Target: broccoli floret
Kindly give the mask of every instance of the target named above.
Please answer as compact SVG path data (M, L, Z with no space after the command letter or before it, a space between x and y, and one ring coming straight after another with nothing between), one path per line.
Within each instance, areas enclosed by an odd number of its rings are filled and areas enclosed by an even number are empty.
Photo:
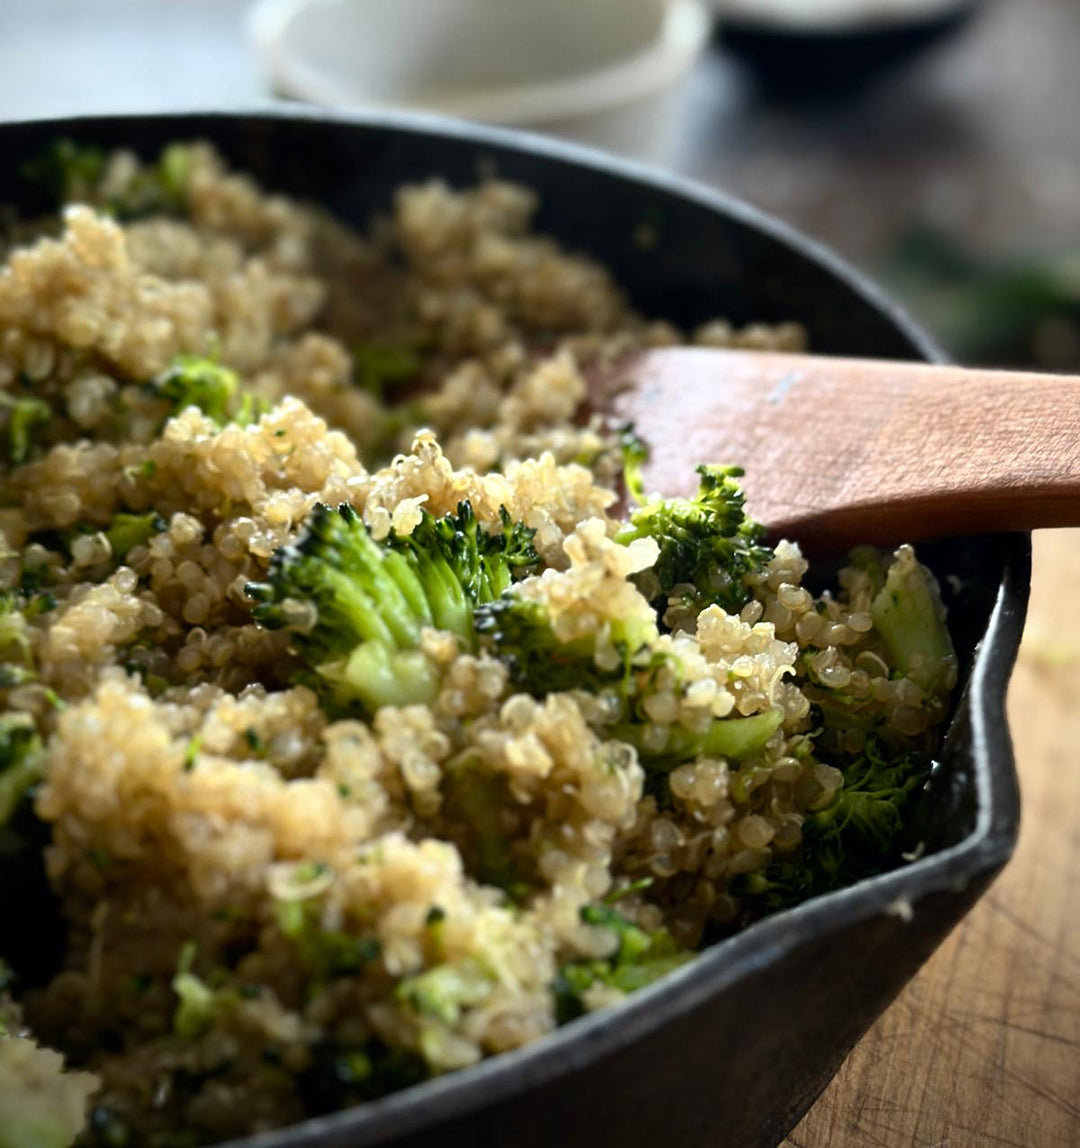
M640 538L653 538L659 546L659 557L653 567L635 576L636 585L663 615L669 593L677 587L688 587L700 609L715 603L731 614L738 612L751 596L744 579L761 568L773 555L764 543L765 529L745 515L743 490L735 480L744 473L739 467L698 466L700 478L699 491L693 499L649 500L632 512L629 521L615 536L617 542L627 545ZM627 484L639 483L634 467L628 470Z
M52 420L52 409L42 400L35 397L17 398L0 390L0 410L6 410L6 453L10 465L17 466L26 462L34 446L35 432Z
M172 404L172 414L177 414L194 405L220 426L229 421L240 381L235 372L210 359L191 355L180 355L152 385L153 389Z
M612 957L602 960L568 962L562 966L552 986L558 1023L565 1023L583 1014L586 1010L584 995L592 986L603 985L627 994L652 983L694 957L694 953L680 948L668 932L663 928L651 933L645 932L607 905L591 905L581 908L580 915L583 923L612 929L618 940L618 947Z
M398 1091L427 1079L430 1075L429 1068L420 1056L399 1048L391 1049L374 1037L361 1047L344 1047L325 1042L312 1047L311 1063L298 1079L298 1085L310 1112L334 1112L348 1106Z
M155 163L140 167L121 189L105 195L102 185L107 170L107 155L101 148L61 138L57 140L39 156L21 167L20 174L26 182L37 187L57 209L69 202L88 202L123 220L157 212L180 213L185 205L190 168L190 149L183 144L171 144L162 151Z
M484 884L502 889L512 901L523 901L531 889L530 874L523 871L521 858L514 853L504 825L503 813L510 799L506 776L487 772L477 758L471 755L462 755L447 772L445 787L445 810L449 816L462 820L472 830L471 841L463 849L468 869Z
M62 138L56 140L38 156L22 165L18 171L24 181L39 189L57 208L67 202L85 200L92 197L103 177L106 165L106 156L102 149L94 146L77 144L70 139Z
M378 939L372 936L360 937L338 930L323 929L316 919L311 902L288 898L277 903L275 916L278 930L294 944L301 961L313 979L318 982L341 976L354 974L378 958L381 951Z
M622 657L613 666L598 663L595 637L563 643L554 633L544 604L510 593L476 611L476 631L482 642L508 667L514 685L540 698L551 692L579 689L594 693L604 691L617 700L622 716L615 724L602 727L603 736L635 745L646 768L664 770L704 754L743 759L760 750L781 724L783 715L779 707L748 717L715 719L699 732L673 726L664 744L656 744L655 728L642 705L654 688L654 679L659 670L676 662L676 678L680 679L676 655L654 651L656 631L633 620L612 632L613 644Z
M0 716L0 829L7 824L26 793L41 777L43 752L41 739L31 718L27 715L19 713L11 713Z
M936 582L928 570L917 562L911 546L903 546L896 553L891 563L881 552L871 547L862 547L851 553L849 565L866 576L872 595L871 616L884 649L877 648L893 678L909 678L925 693L924 703L939 718L955 678L956 662ZM890 730L888 736L894 741L904 741L889 724L888 706L873 693L857 696L848 690L824 688L815 678L811 661L804 655L804 665L809 676L805 690L820 717L823 735L820 745L826 745L831 753L849 754L852 743L859 746L866 735Z
M385 400L388 391L396 385L411 382L420 372L423 362L418 353L410 348L370 343L357 346L353 352L354 376L356 384L380 400Z
M776 859L761 872L745 875L732 884L732 893L742 898L750 914L776 911L804 902L807 898L849 885L885 870L894 861L907 810L930 776L930 760L920 753L910 752L888 757L884 745L874 737L868 739L864 753L843 769L844 781L829 807L810 816L802 827L802 844L792 856Z
M210 358L188 355L179 355L164 373L149 384L151 390L160 397L168 400L171 405L170 415L174 416L194 405L220 427L230 422L242 426L251 425L270 410L270 403L263 397L242 389L239 377L234 371Z
M928 694L933 695L947 688L956 665L955 654L945 622L945 612L936 583L929 571L918 562L911 546L903 546L898 550L885 576L884 584L873 600L871 610L873 621L884 642L894 666Z
M641 634L627 626L613 636L624 660L612 669L600 669L595 660L596 644L593 637L563 643L553 631L545 606L540 602L509 594L476 609L474 620L476 634L508 668L514 685L539 698L553 692L577 689L595 691L624 680L630 659L651 639L656 637L655 631Z
M189 941L181 950L176 973L172 981L172 988L178 998L173 1020L173 1028L177 1035L186 1039L198 1037L212 1025L220 1011L219 994L208 986L204 980L192 971L196 955L196 944Z
M317 504L297 542L276 551L266 582L248 584L247 593L257 604L252 615L267 628L292 628L298 651L341 708L359 705L370 712L386 704L431 703L438 685L434 669L419 647L423 627L433 627L456 634L467 647L473 643L473 609L507 589L516 571L529 568L537 562L530 529L511 522L504 511L502 533L489 533L479 528L469 502L461 502L456 513L437 519L425 512L412 534L374 541L356 510L344 503L336 510Z
M492 977L477 960L466 959L455 964L440 964L420 974L402 979L394 990L396 998L410 1006L417 1015L438 1020L447 1025L456 1024L465 1009L483 1003L490 995L494 986Z

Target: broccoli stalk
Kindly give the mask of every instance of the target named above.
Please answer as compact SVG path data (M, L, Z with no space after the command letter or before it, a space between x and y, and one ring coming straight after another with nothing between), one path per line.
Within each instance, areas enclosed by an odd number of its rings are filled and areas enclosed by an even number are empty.
M918 685L925 693L932 695L944 689L957 662L945 621L945 612L936 583L929 571L918 562L911 546L903 546L898 550L885 576L884 584L873 600L871 610L873 621L884 642L894 666Z
M611 929L619 941L615 954L603 960L572 961L563 965L552 985L558 1023L565 1023L583 1014L586 1010L584 995L590 988L600 984L627 994L651 983L693 958L694 952L682 950L666 930L662 928L652 933L645 932L608 906L588 905L579 910L581 919L585 924Z
M147 544L153 536L164 531L167 527L166 521L154 511L142 514L119 512L114 516L108 527L104 532L115 558L122 561L130 550L138 546Z
M623 481L627 492L636 504L642 504L646 502L642 468L648 457L648 446L637 434L633 424L627 424L618 431L618 442L623 464Z
M0 689L8 688L34 680L35 676L31 636L32 632L28 624L28 610L20 605L22 599L9 592L0 594Z
M700 478L698 494L692 499L650 500L632 511L629 522L616 534L615 541L627 545L640 538L652 538L659 544L659 557L653 567L635 576L635 583L662 616L669 594L678 586L694 597L700 609L715 603L730 613L737 613L751 596L745 578L765 565L773 554L763 543L764 528L744 515L744 494L735 480L744 473L739 467L698 466ZM640 489L640 454L636 449L625 449L626 481L632 494Z
M16 398L0 390L0 409L7 409L7 454L9 463L14 467L27 462L33 447L36 430L48 423L52 417L52 411L48 404L36 397L28 397Z
M748 758L761 750L783 722L783 711L778 706L748 717L729 718L714 720L699 734L680 726L671 728L663 748L656 748L644 736L643 725L631 722L619 723L607 730L607 736L634 745L646 767L652 769L672 768L681 762L701 756L722 757L738 761Z
M11 713L0 716L0 828L6 826L26 793L41 777L43 752L41 739L31 718L27 715L19 713Z
M844 782L828 807L810 816L802 827L802 844L792 856L776 859L762 871L741 877L732 885L732 893L742 898L750 913L778 911L884 871L892 861L905 823L905 816L916 794L930 777L930 760L914 751L889 758L877 738L869 738L863 754L844 768Z
M493 534L480 529L469 502L461 502L455 514L436 519L425 511L413 534L374 541L357 512L345 503L336 510L317 504L297 542L275 552L266 583L248 583L247 594L255 601L254 618L268 628L292 628L297 648L340 707L359 706L369 712L389 704L431 703L438 685L435 669L419 648L423 628L432 627L454 633L468 648L473 643L473 611L477 605L491 600L509 586L516 571L537 563L530 530L503 514L503 532Z

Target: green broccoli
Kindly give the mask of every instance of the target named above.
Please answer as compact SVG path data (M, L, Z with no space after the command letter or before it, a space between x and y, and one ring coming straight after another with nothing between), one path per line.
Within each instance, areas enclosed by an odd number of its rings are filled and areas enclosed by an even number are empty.
M197 942L189 941L183 945L171 985L177 1001L173 1017L173 1032L182 1039L196 1039L238 1006L243 997L249 995L248 988L227 984L228 974L223 968L215 969L206 980L193 971L197 953ZM258 995L258 988L253 988L250 995Z
M658 748L646 736L643 722L622 722L608 728L605 736L634 745L645 767L651 769L670 769L683 762L702 756L727 758L738 761L746 759L761 751L783 722L783 711L777 706L751 716L714 719L702 732L696 733L681 726L672 727L664 744Z
M640 627L636 621L617 627L612 639L623 656L618 666L602 669L595 661L596 644L593 636L565 643L555 635L544 604L512 593L478 607L474 617L476 634L509 669L511 679L516 686L538 697L554 692L578 689L594 691L626 681L630 664L656 637L656 629Z
M236 372L210 358L183 354L177 356L170 366L156 379L149 384L152 391L170 402L172 417L194 405L220 427L231 422L243 427L254 423L270 410L270 404L265 398L242 388L240 380Z
M648 446L637 434L633 424L627 424L618 431L618 441L623 463L623 480L627 493L635 503L642 504L646 501L642 468L648 457Z
M423 361L416 351L405 347L369 343L357 346L353 351L354 377L357 385L382 401L387 398L387 391L397 385L409 383L418 376L423 366Z
M0 593L0 688L9 688L34 679L34 663L31 642L31 630L27 623L28 611L22 604L23 599L12 592Z
M58 542L71 555L76 540L91 535L102 534L110 544L112 558L121 563L130 551L137 546L148 544L151 538L167 529L167 521L155 512L133 513L120 511L116 513L105 528L88 523L81 523L73 530L59 536Z
M312 902L296 899L277 901L275 917L279 931L293 943L304 966L315 981L324 981L335 977L354 974L378 958L381 950L378 939L373 936L360 937L338 930L324 929L316 919Z
M48 404L36 397L17 398L0 390L0 410L7 410L6 454L10 465L17 466L27 462L34 445L35 432L52 420L52 411Z
M695 953L680 948L668 932L662 928L652 933L642 930L608 906L589 905L582 908L580 914L582 923L612 929L618 940L618 947L611 957L601 960L584 960L568 962L562 966L552 986L558 1023L563 1024L583 1014L586 1010L584 995L588 989L600 984L627 994L652 983L693 958Z
M344 1047L325 1040L312 1046L310 1064L297 1080L309 1112L334 1112L348 1106L398 1091L429 1078L431 1071L419 1055L398 1048L392 1049L374 1037L361 1046Z
M186 203L191 157L189 148L182 144L172 144L163 149L155 163L141 166L122 189L105 194L102 187L108 163L107 155L101 148L62 138L55 141L36 158L22 165L20 174L24 181L37 188L57 208L71 202L87 202L121 219L127 219L160 212L175 214L182 211Z
M23 713L8 713L0 717L0 829L8 823L26 793L41 777L43 753L42 741L31 718Z
M79 144L66 138L56 140L39 155L21 165L18 173L25 182L37 188L57 207L72 201L85 201L93 196L105 173L106 155L100 147Z
M700 609L715 603L730 613L737 613L751 596L745 578L767 564L773 553L764 543L765 529L744 514L744 494L735 480L744 473L739 467L698 466L700 478L698 494L692 499L651 499L631 512L630 521L615 535L617 542L627 545L640 538L653 538L659 545L659 557L653 567L635 576L637 586L663 616L669 594L677 587L686 587ZM630 450L626 481L631 492L641 484L637 477L638 453Z
M167 527L167 521L155 512L151 511L143 514L117 512L104 532L110 544L114 558L122 561L133 547L146 545L153 536L164 531Z
M399 982L395 990L395 998L409 1005L418 1016L436 1019L448 1025L456 1024L465 1009L483 1003L491 994L494 984L491 974L476 960L466 959L455 964L439 964L419 974L405 978Z
M779 707L752 716L715 719L698 733L681 726L672 727L664 744L654 743L655 730L642 705L653 690L656 674L662 667L674 668L677 681L683 676L676 655L653 649L657 634L651 624L646 628L634 619L612 633L613 644L622 656L613 667L597 664L595 637L562 643L553 631L544 604L510 592L494 602L481 606L475 613L475 630L482 643L508 667L513 685L540 698L551 692L579 689L592 693L605 692L616 701L621 712L618 722L602 727L603 736L635 745L646 768L665 770L704 754L743 759L759 751L780 726L783 716Z
M173 1020L173 1029L179 1037L190 1039L199 1036L212 1025L220 1010L218 995L204 980L192 971L196 955L196 946L194 942L189 942L183 946L178 961L176 974L172 981L172 988L178 998Z
M871 610L874 625L882 638L895 668L913 681L927 694L933 695L945 689L957 662L945 621L945 613L936 583L929 571L918 562L911 546L899 548L885 576L884 584L873 600Z
M866 576L872 596L871 616L884 649L880 651L893 678L907 677L922 689L933 707L942 705L954 680L956 661L945 620L945 613L933 575L917 562L911 546L901 547L890 563L881 552L871 547L859 547L850 555L849 565ZM863 737L880 731L887 725L888 706L872 692L858 698L851 691L822 687L813 675L812 660L804 653L803 664L809 678L803 688L817 711L822 729L821 746L826 746L831 754L846 754L853 739L858 745ZM895 729L890 736L897 741Z
M267 628L292 628L298 651L339 707L358 705L370 712L388 704L430 703L438 687L434 669L419 647L422 628L429 626L454 633L467 647L473 644L473 608L498 596L509 586L516 571L526 570L538 561L532 545L532 531L503 514L503 532L482 531L468 502L461 502L456 513L436 519L426 512L410 536L389 535L384 541L374 541L356 510L344 503L336 511L322 504L316 505L300 538L275 553L266 583L248 583L247 594L256 602L253 617Z
M792 907L813 896L843 887L884 871L893 862L911 804L930 777L930 760L916 751L890 756L878 738L870 737L862 754L843 769L844 781L828 808L811 815L802 826L802 844L793 855L774 859L764 870L737 878L731 892L741 898L750 915Z
M156 393L170 402L174 416L191 406L197 407L219 426L229 422L240 380L235 372L210 359L191 355L179 355L173 362L151 385Z

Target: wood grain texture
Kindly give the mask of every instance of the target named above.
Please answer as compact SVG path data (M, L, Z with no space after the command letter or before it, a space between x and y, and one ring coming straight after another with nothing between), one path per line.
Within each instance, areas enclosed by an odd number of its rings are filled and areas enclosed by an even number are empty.
M693 494L698 480L689 459L747 466L745 484L750 512L779 536L797 537L812 550L843 550L853 545L1080 524L1080 379L1051 375L749 351L677 347L645 351L592 376L591 390L597 406L609 406L619 421L632 422L651 448L644 472L646 488L668 496Z
M1007 701L1023 796L1022 826L1016 855L994 886L848 1058L839 1075L785 1143L786 1148L977 1148L1002 1144L1027 1148L1069 1148L1080 1144L1080 604L1080 530L1037 533L1030 617Z

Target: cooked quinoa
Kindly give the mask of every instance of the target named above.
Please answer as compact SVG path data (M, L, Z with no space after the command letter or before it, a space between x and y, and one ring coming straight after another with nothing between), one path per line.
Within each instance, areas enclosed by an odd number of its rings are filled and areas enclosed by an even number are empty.
M947 708L957 669L946 636L905 655L885 626L921 624L894 587L916 581L926 623L942 619L934 584L906 546L893 557L861 553L821 593L802 586L809 567L792 541L767 550L747 523L743 566L665 585L665 540L616 516L626 435L583 410L586 365L600 355L681 341L793 350L806 342L798 325L735 329L719 318L691 334L636 314L604 268L532 232L533 193L495 180L458 192L437 180L400 189L388 214L359 234L230 170L209 145L176 145L155 162L67 149L66 200L59 215L16 223L0 246L0 593L0 823L44 825L46 875L69 932L53 977L0 1000L0 1146L33 1125L42 1145L68 1145L85 1117L84 1144L197 1145L291 1123L538 1040L578 1013L610 1005L755 917L886 863ZM349 661L330 671L309 654L326 600L289 597L279 586L322 525L405 555L435 520L459 523L464 503L483 546L507 545L511 523L527 552L506 591L476 611L476 635L422 625L405 661L421 669L417 696L375 705L348 694ZM879 857L835 864L873 802L887 807ZM507 633L517 614L544 619L547 656L531 667ZM814 869L816 843L829 840L832 870Z

